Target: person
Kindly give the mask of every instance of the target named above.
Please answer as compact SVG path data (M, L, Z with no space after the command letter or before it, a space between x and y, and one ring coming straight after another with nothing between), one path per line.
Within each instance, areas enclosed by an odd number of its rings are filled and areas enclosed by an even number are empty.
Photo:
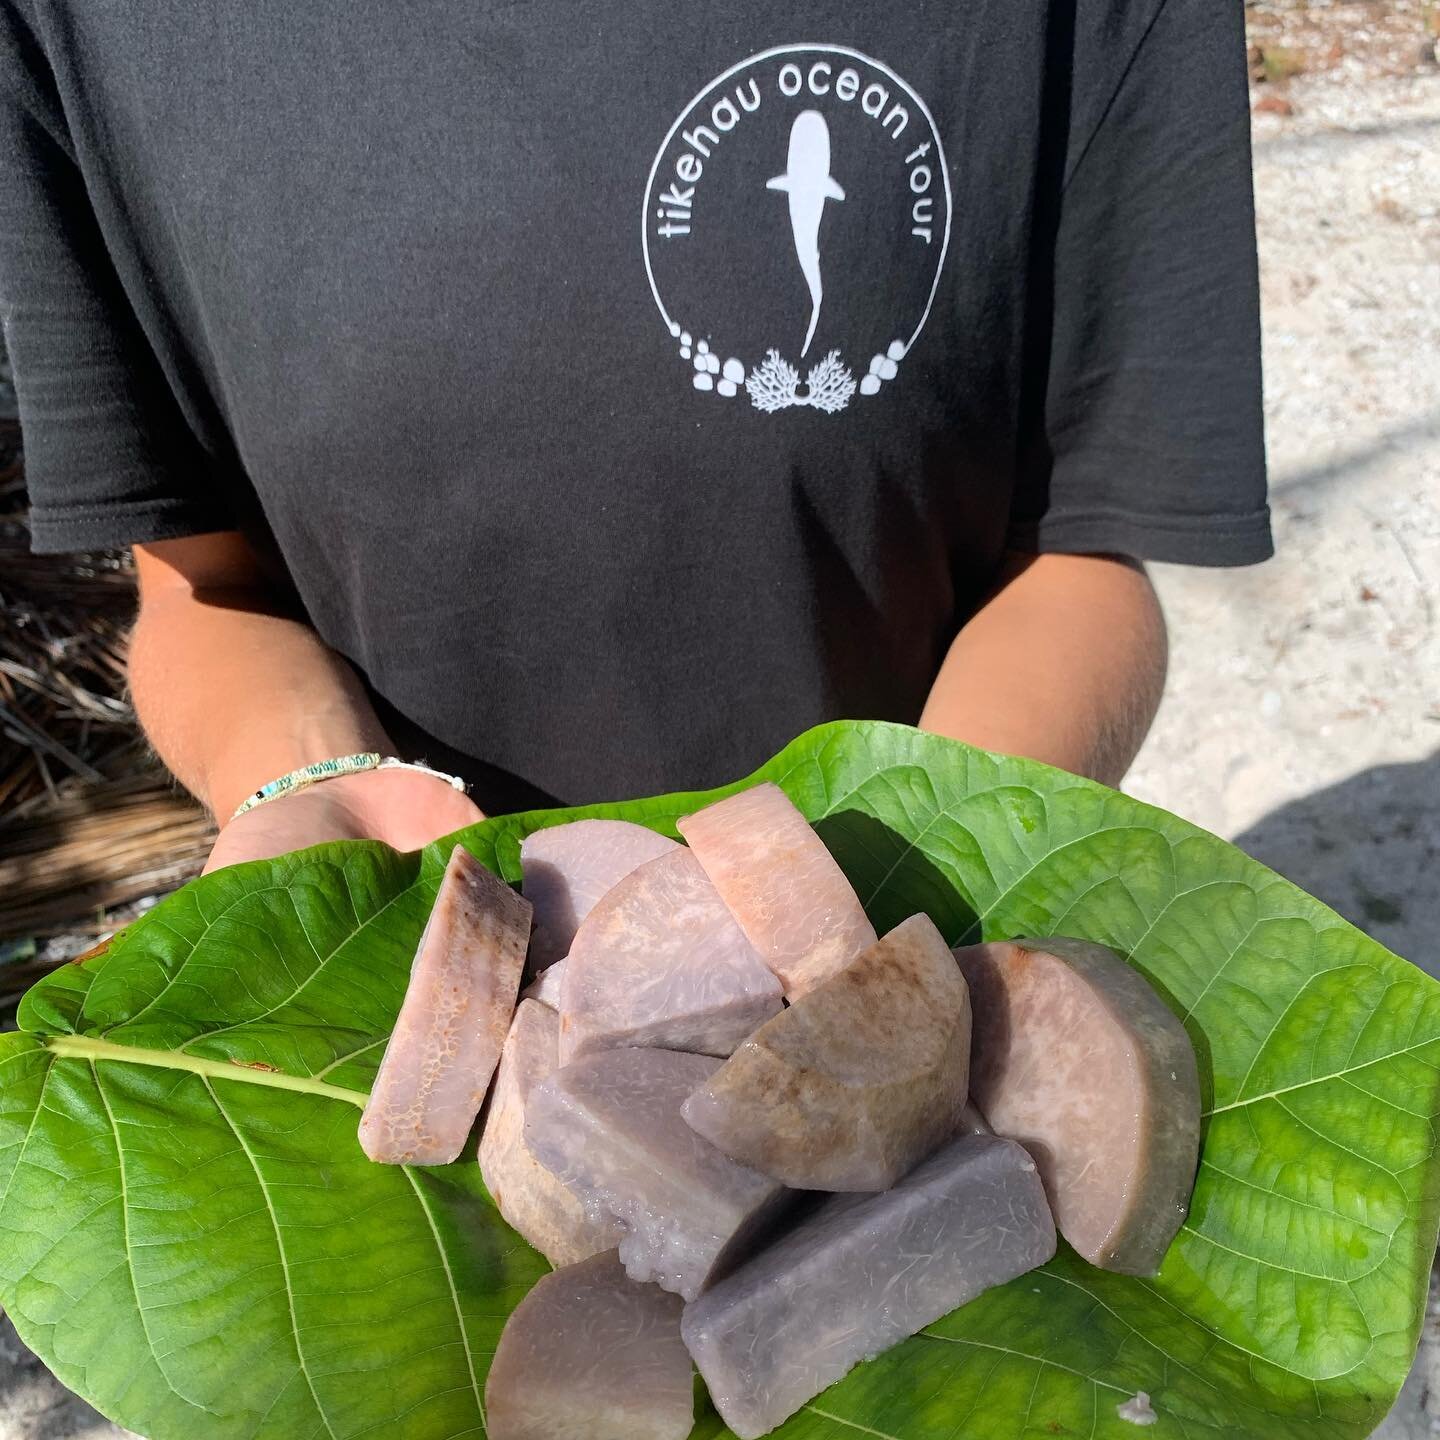
M134 545L141 593L129 668L135 707L158 754L223 823L211 865L359 835L411 848L487 812L699 788L742 777L806 727L836 717L887 717L1118 784L1152 720L1164 679L1166 631L1144 561L1243 566L1269 556L1243 13L1239 0L995 0L948 7L874 3L554 5L80 5L71 0L0 0L0 304L20 402L37 551ZM391 766L336 777L230 815L277 778L356 753L425 761L442 776Z

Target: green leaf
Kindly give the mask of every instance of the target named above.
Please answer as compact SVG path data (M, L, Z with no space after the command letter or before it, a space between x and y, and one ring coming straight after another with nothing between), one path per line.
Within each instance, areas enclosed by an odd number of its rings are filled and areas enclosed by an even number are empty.
M1203 1159L1189 1219L1154 1280L1099 1273L1065 1250L1047 1267L985 1296L848 1376L776 1432L790 1440L1133 1437L1115 1406L1145 1389L1160 1416L1151 1436L1360 1440L1394 1400L1416 1345L1440 1212L1434 1122L1440 1106L1440 986L1238 851L1178 819L1066 774L882 724L856 722L811 731L764 768L819 827L881 930L924 908L952 939L1057 933L1104 941L1128 956L1184 1019L1199 1054L1206 1113ZM135 923L101 956L55 973L24 999L20 1034L0 1036L0 1297L27 1343L104 1413L156 1440L483 1436L483 1377L505 1317L545 1267L493 1210L472 1157L432 1170L370 1165L355 1144L356 1120L394 1018L450 842L404 857L373 844L336 844L203 877ZM530 829L587 814L631 818L664 830L716 793L494 819L457 837L486 864L516 881L519 842ZM707 1410L696 1438L728 1433Z

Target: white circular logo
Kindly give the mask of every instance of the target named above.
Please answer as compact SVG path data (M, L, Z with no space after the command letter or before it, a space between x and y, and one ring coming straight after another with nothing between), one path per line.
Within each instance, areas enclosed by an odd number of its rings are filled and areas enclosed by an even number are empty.
M943 144L927 105L908 83L878 61L843 46L809 44L777 47L744 60L708 84L670 127L651 166L642 216L643 255L655 302L692 388L772 413L800 405L835 414L896 379L927 321L939 285L951 225L951 191Z

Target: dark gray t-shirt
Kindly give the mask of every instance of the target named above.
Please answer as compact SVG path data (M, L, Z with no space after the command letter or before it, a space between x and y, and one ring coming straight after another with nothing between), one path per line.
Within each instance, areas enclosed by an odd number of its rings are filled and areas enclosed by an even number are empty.
M616 797L719 782L744 772L809 725L841 715L916 719L947 643L989 586L1005 548L1113 552L1206 565L1254 562L1270 553L1262 447L1257 293L1241 7L1237 0L946 0L942 3L451 3L0 0L0 298L20 396L37 549L95 547L239 527L273 543L313 625L365 675L391 721L416 727L412 745L479 775L482 805Z

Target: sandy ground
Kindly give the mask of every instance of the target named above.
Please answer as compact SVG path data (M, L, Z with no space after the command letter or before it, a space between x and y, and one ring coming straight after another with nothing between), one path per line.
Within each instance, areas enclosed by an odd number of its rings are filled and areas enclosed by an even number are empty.
M1157 577L1171 625L1174 657L1165 708L1126 788L1215 830L1309 889L1395 950L1440 975L1440 439L1440 69L1419 67L1412 37L1381 70L1363 53L1365 6L1325 6L1353 54L1332 55L1324 72L1287 80L1279 92L1295 113L1256 115L1256 178L1264 284L1267 404L1278 559L1242 574L1159 567ZM0 1440L65 1440L122 1435L64 1392L19 1345L7 1324L0 1331ZM1440 1320L1433 1316L1411 1382L1378 1438L1414 1440L1437 1433L1424 1404L1433 1382L1440 1416ZM1389 13L1405 21L1417 8L1400 2Z

